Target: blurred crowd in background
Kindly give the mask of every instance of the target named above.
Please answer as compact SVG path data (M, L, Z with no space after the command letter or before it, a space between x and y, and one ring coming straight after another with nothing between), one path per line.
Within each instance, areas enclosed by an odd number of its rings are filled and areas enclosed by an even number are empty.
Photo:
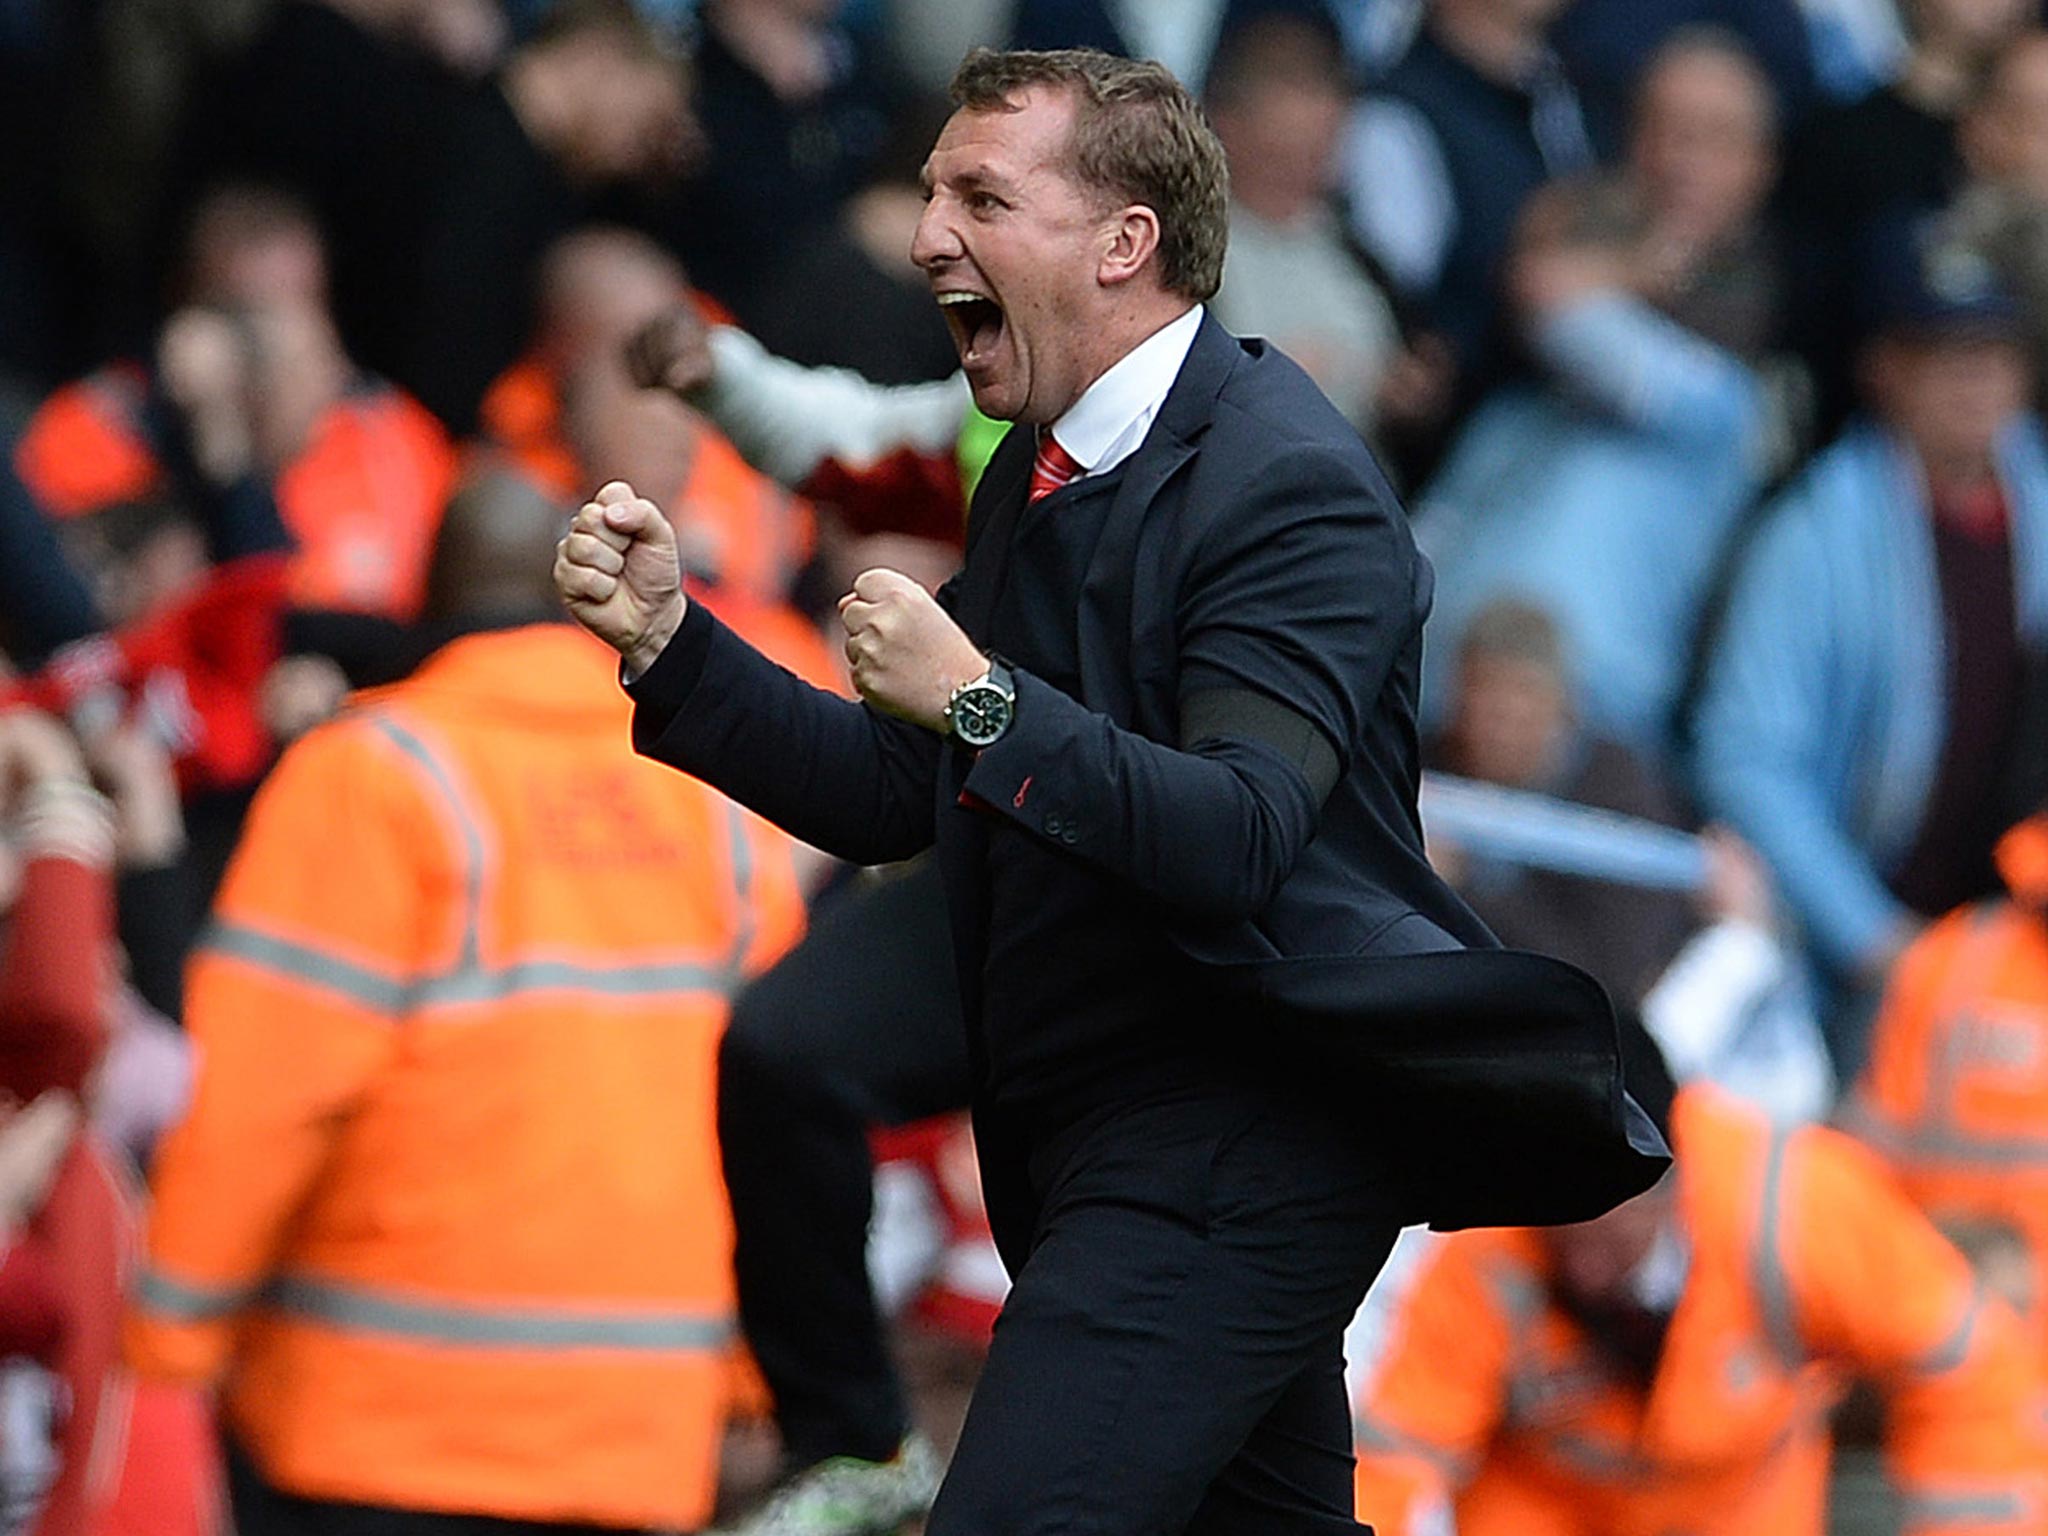
M612 478L672 508L699 601L819 686L844 688L830 625L852 573L890 564L936 586L957 564L973 477L1003 428L976 416L910 241L951 72L970 45L1089 46L1164 61L1200 95L1230 159L1230 254L1216 315L1294 356L1383 457L1438 575L1423 708L1432 771L1600 810L1605 835L1697 834L1692 875L1647 882L1472 835L1432 835L1431 854L1506 942L1575 960L1646 1026L1673 1074L1682 1176L1588 1238L1480 1233L1414 1243L1356 1331L1362 1513L1383 1531L1573 1535L2048 1530L2048 437L2048 25L2035 0L0 0L0 1091L0 1529L49 1536L218 1529L229 1479L245 1530L329 1530L291 1500L564 1525L693 1530L713 1519L724 1428L764 1412L736 1333L712 1086L725 1006L839 893L864 881L630 753L629 709L594 643L561 626L545 578L563 516ZM1001 1301L963 1124L940 1120L883 1137L873 1264L883 1300L973 1345Z

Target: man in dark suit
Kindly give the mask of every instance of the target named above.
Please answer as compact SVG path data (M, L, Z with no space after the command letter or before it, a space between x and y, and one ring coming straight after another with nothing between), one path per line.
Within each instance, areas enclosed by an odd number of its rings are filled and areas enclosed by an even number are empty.
M679 591L673 533L655 507L616 482L580 511L557 556L557 582L573 613L623 654L641 750L712 782L806 840L859 863L892 862L936 843L956 942L991 1223L1016 1282L929 1531L935 1533L1353 1530L1340 1335L1403 1221L1554 1220L1590 1215L1649 1184L1664 1162L1655 1134L1627 1130L1612 1021L1598 988L1570 969L1503 953L1427 866L1416 816L1415 691L1430 575L1369 452L1296 366L1260 343L1234 340L1201 309L1220 281L1226 216L1223 156L1186 92L1161 69L1087 53L974 53L955 80L956 112L925 167L931 198L912 251L943 306L980 408L1016 422L977 491L965 570L935 599L898 572L864 572L841 605L860 705L815 692L752 651ZM1464 1111L1418 1149L1416 1106Z

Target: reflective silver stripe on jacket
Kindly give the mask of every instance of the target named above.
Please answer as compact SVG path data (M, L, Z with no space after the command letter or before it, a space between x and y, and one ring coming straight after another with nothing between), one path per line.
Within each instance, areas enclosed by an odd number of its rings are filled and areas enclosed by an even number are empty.
M265 1287L263 1302L269 1309L346 1331L456 1347L550 1350L605 1350L639 1352L698 1352L722 1350L736 1335L730 1315L668 1310L581 1309L540 1304L494 1305L425 1298L416 1294L288 1275Z
M1939 1118L1933 1124L1901 1126L1862 1099L1850 1099L1838 1116L1840 1127L1896 1162L1951 1165L1965 1171L1992 1169L2048 1171L2048 1137L2019 1135L1985 1136L1963 1131Z
M2034 1502L2023 1493L2009 1488L1983 1487L1976 1488L1905 1489L1901 1514L1902 1529L1909 1534L1920 1527L2006 1525L2032 1532L2037 1529L2034 1519Z
M530 1303L498 1305L425 1297L416 1293L289 1275L262 1286L204 1286L176 1280L152 1269L139 1277L135 1295L142 1309L178 1323L214 1322L259 1308L350 1332L453 1347L546 1350L597 1350L667 1353L722 1351L735 1337L730 1315L665 1309L584 1309Z
M1766 1336L1786 1370L1796 1370L1806 1359L1806 1350L1800 1338L1783 1251L1784 1231L1783 1216L1785 1168L1790 1137L1782 1128L1772 1133L1762 1177L1755 1242L1755 1276L1759 1306Z
M1981 1280L1973 1278L1969 1297L1956 1323L1949 1334L1913 1362L1913 1370L1924 1375L1940 1375L1959 1368L1968 1358L1986 1302L1986 1294Z
M243 923L216 921L201 940L202 951L239 960L263 970L337 995L368 1010L392 1018L436 1007L501 1002L536 993L570 991L612 999L677 998L695 995L729 997L737 979L732 964L685 960L594 965L569 961L533 959L495 967L474 966L413 980L381 973L302 943L281 938Z
M1448 1449L1398 1429L1364 1408L1354 1412L1353 1421L1355 1449L1362 1454L1412 1457L1428 1464L1454 1485L1462 1484L1472 1473L1470 1460Z
M368 723L422 771L458 833L463 849L465 899L459 957L450 969L418 978L392 975L303 942L267 932L248 923L216 920L201 940L201 948L334 994L371 1011L391 1018L428 1008L501 1002L537 992L570 991L616 999L661 998L703 994L729 999L744 979L746 958L755 936L753 851L743 810L728 801L725 807L733 902L733 938L721 962L700 958L628 961L613 965L535 956L488 967L481 962L480 917L489 858L486 835L464 803L457 775L418 733L381 714Z
M386 714L373 717L369 724L423 770L457 829L463 844L465 904L458 968L469 969L478 964L480 952L480 919L488 854L483 832L470 812L453 771L414 733Z
M201 938L200 950L242 961L254 967L326 991L380 1014L396 1015L404 1011L409 991L408 983L306 944L265 932L245 924L215 920Z
M209 1322L233 1316L247 1308L257 1298L259 1287L247 1285L204 1285L173 1279L152 1268L144 1270L136 1279L133 1298L142 1309L176 1322L187 1323Z

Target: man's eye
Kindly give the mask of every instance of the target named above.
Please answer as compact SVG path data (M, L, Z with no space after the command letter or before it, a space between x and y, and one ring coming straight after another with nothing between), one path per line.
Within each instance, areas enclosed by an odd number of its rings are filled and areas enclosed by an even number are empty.
M991 193L983 191L970 194L967 201L971 210L980 213L992 212L1005 206L1001 199Z

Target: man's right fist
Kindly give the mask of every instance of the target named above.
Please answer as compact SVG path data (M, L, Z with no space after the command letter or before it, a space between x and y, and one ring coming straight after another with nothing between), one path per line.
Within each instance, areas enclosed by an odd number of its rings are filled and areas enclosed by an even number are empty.
M572 617L622 655L630 678L645 672L673 636L687 611L674 530L657 507L623 482L612 481L576 513L569 533L558 543L554 571L555 585Z

